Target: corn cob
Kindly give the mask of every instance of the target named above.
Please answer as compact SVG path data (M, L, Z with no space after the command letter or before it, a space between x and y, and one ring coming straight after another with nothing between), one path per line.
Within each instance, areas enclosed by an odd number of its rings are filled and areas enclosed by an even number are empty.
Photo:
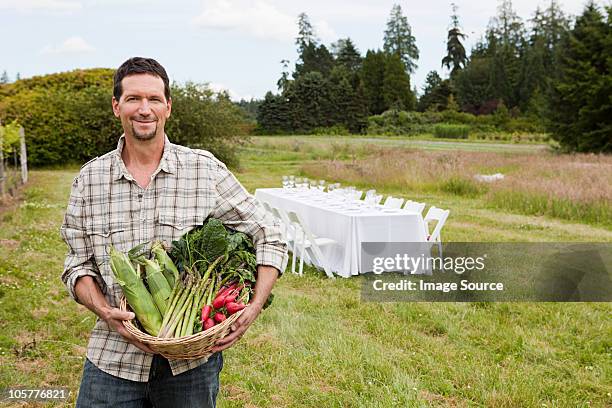
M138 273L132 265L127 255L110 247L110 264L115 280L121 287L128 303L145 330L153 336L157 336L161 327L162 319L161 315L151 295L147 290L143 282L139 277Z
M142 262L145 268L145 273L148 287L155 303L162 317L165 315L168 307L168 303L172 290L165 277L162 272L162 267L155 261L147 259L142 259Z
M179 274L178 270L175 265L171 259L168 255L160 241L155 241L151 247L151 251L158 263L161 267L163 273L167 280L170 287L173 288L176 282L179 278Z

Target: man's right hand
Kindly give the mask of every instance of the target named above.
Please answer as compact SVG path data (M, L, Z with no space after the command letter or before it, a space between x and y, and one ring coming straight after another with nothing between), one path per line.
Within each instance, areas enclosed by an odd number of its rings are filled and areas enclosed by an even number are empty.
M107 308L102 314L101 318L114 330L116 331L130 343L147 353L156 354L156 353L130 333L127 330L123 324L123 320L131 320L135 318L134 313L120 310L119 308Z

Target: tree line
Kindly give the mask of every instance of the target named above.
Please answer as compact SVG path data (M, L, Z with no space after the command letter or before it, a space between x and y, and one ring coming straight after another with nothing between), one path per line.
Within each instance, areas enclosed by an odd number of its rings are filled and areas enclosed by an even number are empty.
M538 8L526 23L514 11L511 0L500 0L497 13L491 20L484 34L468 54L463 44L466 37L461 26L457 7L453 4L447 37L447 54L442 56L440 63L449 73L446 79L436 70L429 71L420 98L411 84L410 77L417 67L419 50L410 25L400 6L394 5L387 21L382 49L367 50L363 56L350 38L340 39L328 47L320 42L307 15L303 13L298 16L297 61L291 73L287 59L282 61L283 71L277 83L277 92L268 92L257 108L258 130L262 133L309 133L336 127L355 133L367 132L368 117L390 111L438 112L456 110L475 115L488 115L502 110L542 126L567 150L605 152L612 151L612 78L610 72L612 61L612 6L601 8L592 1L586 4L581 14L572 20L562 11L557 0L552 0L544 9Z

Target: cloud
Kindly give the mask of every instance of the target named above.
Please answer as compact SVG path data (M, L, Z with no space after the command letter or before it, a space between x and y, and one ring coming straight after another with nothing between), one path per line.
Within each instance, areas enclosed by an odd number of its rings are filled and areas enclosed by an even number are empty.
M93 52L95 49L82 38L77 36L66 39L62 44L55 46L46 46L40 53L47 54L80 54L84 53Z
M20 11L43 11L66 12L73 12L82 9L83 7L80 1L70 0L0 0L0 9L6 9Z
M232 30L243 32L261 39L271 39L283 42L292 42L297 35L297 15L292 15L282 11L276 6L265 0L214 0L205 2L203 12L192 20L195 25L202 28ZM314 21L314 25L318 35L324 39L335 38L335 34L329 25L323 21Z
M221 83L207 83L208 88L215 92L227 91L232 101L239 101L243 99L248 101L255 97L249 94L240 94Z

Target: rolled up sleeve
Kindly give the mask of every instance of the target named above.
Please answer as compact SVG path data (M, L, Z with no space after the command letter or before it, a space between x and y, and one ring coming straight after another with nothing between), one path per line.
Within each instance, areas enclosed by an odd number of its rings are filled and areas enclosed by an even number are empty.
M285 270L288 260L288 254L287 245L282 238L280 224L270 217L266 217L265 212L257 206L255 199L239 182L223 163L219 162L219 177L216 184L216 188L218 195L216 206L213 217L222 220L225 226L249 235L253 240L256 251L257 264L275 267L281 275Z
M65 259L64 268L61 278L72 298L79 303L81 303L76 296L74 289L76 281L83 276L93 276L100 287L104 292L104 284L101 276L93 261L93 250L85 230L84 223L84 200L82 194L83 186L81 181L78 176L74 181L72 186L71 193L68 205L60 231L62 237L68 247L69 251Z

